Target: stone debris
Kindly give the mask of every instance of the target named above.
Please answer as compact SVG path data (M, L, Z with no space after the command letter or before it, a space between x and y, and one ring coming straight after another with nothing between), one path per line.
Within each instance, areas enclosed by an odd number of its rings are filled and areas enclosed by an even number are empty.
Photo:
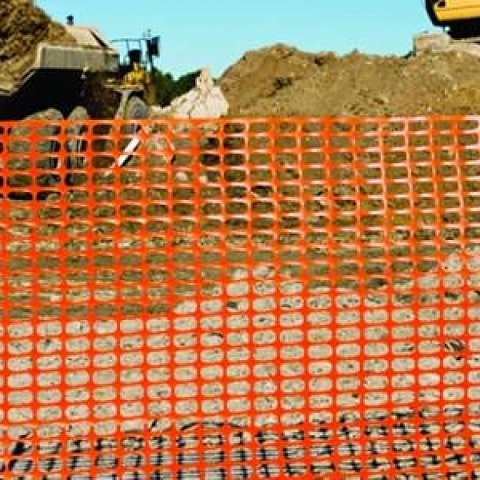
M220 87L216 85L207 68L203 69L197 79L195 88L183 95L174 99L172 103L168 106L163 108L159 107L152 107L152 116L157 117L192 118L219 118L228 114L229 106L227 101Z

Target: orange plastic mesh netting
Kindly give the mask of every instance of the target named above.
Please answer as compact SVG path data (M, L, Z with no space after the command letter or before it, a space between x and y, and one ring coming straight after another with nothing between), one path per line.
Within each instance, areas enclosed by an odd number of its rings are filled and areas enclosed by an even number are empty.
M480 475L480 189L479 118L473 117L378 118L233 119L213 121L176 121L1 124L0 293L0 469L2 478L141 479L231 479L295 477L337 479L471 479Z

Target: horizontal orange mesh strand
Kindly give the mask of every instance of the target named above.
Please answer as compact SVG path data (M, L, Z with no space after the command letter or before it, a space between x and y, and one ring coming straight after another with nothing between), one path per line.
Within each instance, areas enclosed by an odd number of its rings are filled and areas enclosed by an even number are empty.
M112 121L0 123L0 477L7 479L250 479L302 477L316 479L472 479L480 476L480 119L476 117L426 117L418 118L339 118Z

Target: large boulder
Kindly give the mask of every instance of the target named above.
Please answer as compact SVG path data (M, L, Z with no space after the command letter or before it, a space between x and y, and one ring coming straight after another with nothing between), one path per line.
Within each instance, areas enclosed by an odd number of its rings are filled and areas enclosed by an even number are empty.
M180 118L219 118L228 114L229 107L228 103L220 88L216 86L212 77L207 69L203 69L197 79L195 88L183 95L174 99L170 105L164 108L156 107L152 109L153 116Z

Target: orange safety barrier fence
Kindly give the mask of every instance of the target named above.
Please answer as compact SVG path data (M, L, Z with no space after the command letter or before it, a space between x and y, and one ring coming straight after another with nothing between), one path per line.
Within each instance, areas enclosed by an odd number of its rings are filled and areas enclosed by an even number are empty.
M320 479L471 479L480 477L480 118L476 117L229 119L204 122L175 120L0 123L0 202L0 477L7 479L249 479L302 477Z

